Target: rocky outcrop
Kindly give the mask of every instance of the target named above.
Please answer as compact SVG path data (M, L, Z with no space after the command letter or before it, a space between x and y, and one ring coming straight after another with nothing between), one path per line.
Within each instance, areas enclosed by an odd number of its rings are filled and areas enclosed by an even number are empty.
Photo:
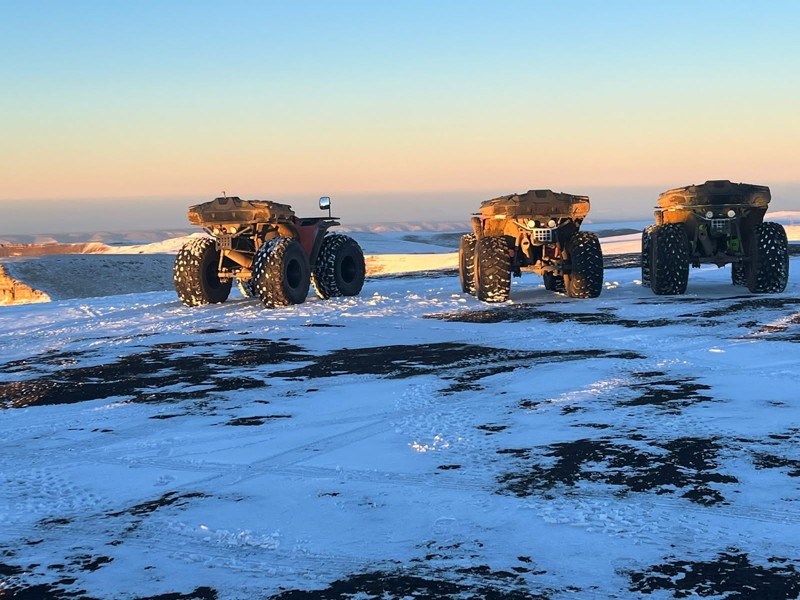
M33 289L25 284L14 279L7 274L2 265L0 265L0 305L22 304L48 302L51 300L47 294L38 290Z

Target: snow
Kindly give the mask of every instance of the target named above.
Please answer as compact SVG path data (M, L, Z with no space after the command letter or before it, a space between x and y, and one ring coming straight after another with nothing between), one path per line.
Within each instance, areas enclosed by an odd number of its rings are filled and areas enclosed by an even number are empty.
M693 269L685 297L657 297L639 284L639 269L608 269L600 298L578 301L544 290L540 279L529 274L514 280L511 302L489 306L461 293L457 277L446 272L451 254L435 252L401 259L427 272L423 276L369 278L361 295L270 310L237 295L221 305L187 309L170 290L50 302L0 310L0 561L0 593L43 585L53 594L77 591L91 598L137 598L211 588L222 598L271 597L290 590L325 590L334 598L412 597L476 597L517 593L514 597L587 598L631 597L649 587L662 599L684 585L690 594L725 589L729 555L752 566L738 572L737 586L753 585L755 597L779 597L769 585L793 584L800 554L799 416L800 259L792 257L790 282L784 294L758 296L730 285L730 269ZM663 574L684 569L680 561L700 565L691 579ZM383 257L388 270L397 269L400 258Z

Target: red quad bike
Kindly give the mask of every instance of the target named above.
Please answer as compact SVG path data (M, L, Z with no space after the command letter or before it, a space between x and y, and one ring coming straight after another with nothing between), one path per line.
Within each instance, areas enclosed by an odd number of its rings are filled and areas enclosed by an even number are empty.
M201 227L210 237L201 237L189 241L178 251L174 267L174 285L180 300L189 307L223 302L228 298L235 278L244 297L257 296L267 308L281 307L305 302L311 284L321 299L341 296L354 296L360 293L365 279L365 262L362 250L355 240L343 234L329 232L330 228L341 224L331 216L329 196L320 198L320 209L329 211L327 217L298 218L289 205L260 200L243 200L237 197L223 197L189 207L188 217L190 222Z

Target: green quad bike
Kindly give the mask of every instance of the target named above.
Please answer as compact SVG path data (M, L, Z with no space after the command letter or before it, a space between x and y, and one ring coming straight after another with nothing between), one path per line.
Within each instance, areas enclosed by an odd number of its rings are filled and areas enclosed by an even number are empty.
M235 278L243 295L247 297L256 296L268 309L304 303L312 283L317 295L323 299L339 296L354 296L360 293L365 279L365 262L362 250L356 241L345 235L327 231L340 224L330 213L330 197L320 198L320 209L329 211L327 217L298 218L289 205L259 200L243 200L237 197L222 197L189 208L188 217L190 222L203 228L209 236L192 239L178 252L174 267L174 285L180 299L186 306L198 306L223 302L228 298Z
M698 268L702 264L715 264L719 267L732 264L732 284L746 286L752 293L781 293L787 285L789 268L788 241L783 225L763 221L771 196L769 187L713 179L702 184L672 189L660 194L655 213L656 224L645 228L642 235L641 265L643 286L648 287L657 295L673 295L685 293L688 283L689 265Z
M532 271L542 276L546 289L563 293L576 298L595 298L601 293L603 281L603 257L598 237L593 233L579 230L590 208L589 197L554 192L550 190L531 190L525 193L505 196L481 202L480 211L472 216L473 233L462 236L459 249L459 273L462 290L486 302L502 302L509 299L512 274L518 278L522 271Z

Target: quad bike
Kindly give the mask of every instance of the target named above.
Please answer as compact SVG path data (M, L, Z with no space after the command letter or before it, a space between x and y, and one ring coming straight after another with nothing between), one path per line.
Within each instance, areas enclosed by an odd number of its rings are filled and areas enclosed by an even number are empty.
M720 180L711 180L699 185L692 185L666 191L659 196L655 214L656 224L645 228L642 235L641 265L643 286L651 288L656 295L672 295L685 293L688 283L689 267L698 267L702 264L731 265L732 284L746 286L753 293L780 293L787 286L789 267L788 242L784 227L778 223L762 221L772 196L768 187Z
M514 194L481 202L480 211L472 216L473 233L462 236L459 251L459 271L462 290L486 302L501 302L509 299L512 275L519 277L522 271L532 271L542 276L546 289L563 293L576 298L593 298L601 294L603 281L603 258L599 241L595 233L580 231L580 227L589 210L589 197L554 192L550 190L532 190L522 194Z
M343 234L329 232L330 228L341 224L330 213L330 197L320 198L320 209L329 211L327 217L298 218L289 205L259 200L243 200L237 197L222 197L189 208L188 217L190 222L201 227L210 236L192 239L178 252L174 267L174 286L181 301L189 307L223 302L228 298L235 278L244 297L256 296L268 308L304 303L312 283L317 295L324 299L339 296L353 296L359 294L364 283L365 267L363 252L356 241Z

